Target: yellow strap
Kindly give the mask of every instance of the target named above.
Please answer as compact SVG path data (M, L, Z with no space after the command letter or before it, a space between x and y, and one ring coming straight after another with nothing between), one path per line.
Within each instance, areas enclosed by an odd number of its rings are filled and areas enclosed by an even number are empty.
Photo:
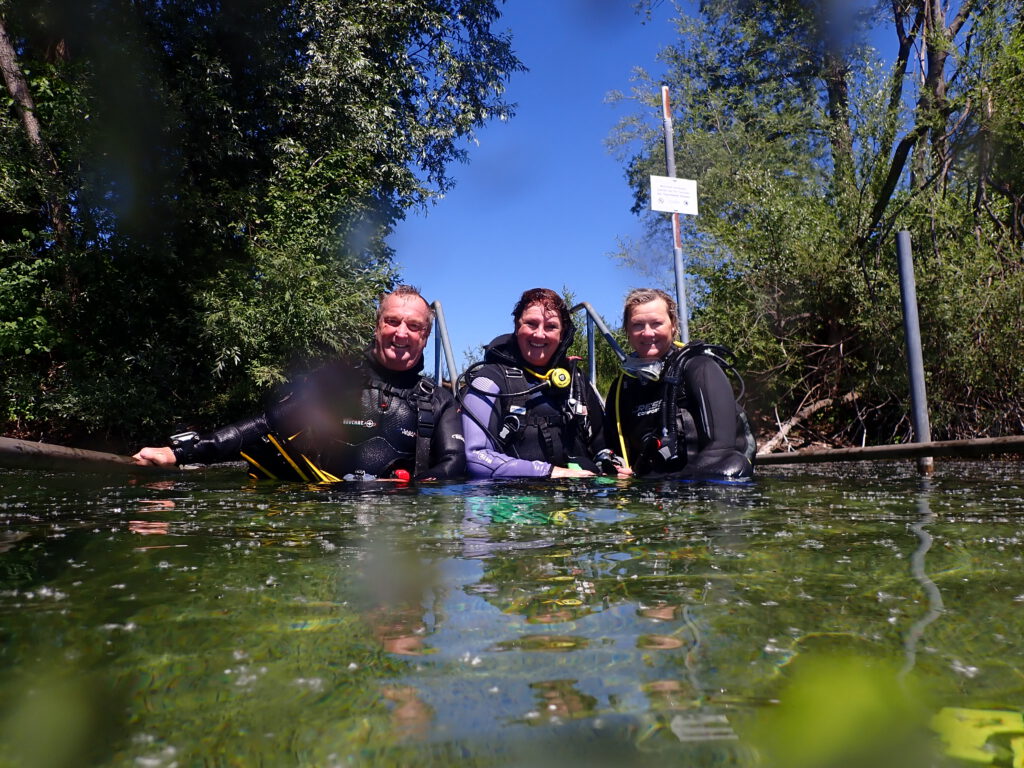
M341 479L315 465L308 457L303 454L302 458L308 466L317 476L321 482L341 482Z
M327 479L326 474L310 461L308 457L303 454L300 454L301 458L305 463L305 464L312 472L318 482L329 482Z
M274 474L257 462L250 456L243 452L240 452L240 455L253 466L264 473L269 479L275 480L279 479Z
M615 417L616 421L616 427L619 439L621 454L624 464L624 468L630 469L628 455L622 429L620 413L621 391L624 375L620 374L616 381Z
M267 437L278 450L287 462L296 472L301 479L306 482L309 482L309 479L296 462L292 459L288 453L272 434L268 434Z

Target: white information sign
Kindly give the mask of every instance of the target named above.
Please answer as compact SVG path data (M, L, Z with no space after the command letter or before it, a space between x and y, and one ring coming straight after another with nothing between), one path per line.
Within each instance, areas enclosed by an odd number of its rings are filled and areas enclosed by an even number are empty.
M651 210L662 212L698 215L697 189L696 180L650 175L650 190Z

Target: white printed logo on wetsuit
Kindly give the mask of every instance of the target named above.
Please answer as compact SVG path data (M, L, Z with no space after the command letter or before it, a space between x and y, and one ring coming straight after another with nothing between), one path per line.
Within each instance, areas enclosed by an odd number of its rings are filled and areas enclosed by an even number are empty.
M643 416L658 413L661 409L661 401L657 401L655 402L638 406L635 412L635 416Z
M348 419L342 419L342 424L349 426L357 426L369 429L376 427L376 422L371 419L362 420Z

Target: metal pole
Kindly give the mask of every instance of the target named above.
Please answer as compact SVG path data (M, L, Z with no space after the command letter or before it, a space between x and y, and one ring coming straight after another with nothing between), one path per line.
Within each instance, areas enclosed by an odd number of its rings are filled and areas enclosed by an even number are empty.
M570 309L570 314L574 314L581 310L585 310L592 321L609 345L620 362L624 362L627 356L604 321L589 302L584 301L576 305Z
M455 363L455 358L451 346L450 338L447 329L443 308L440 301L434 301L431 305L435 311L440 338L445 355L449 376L453 391L457 389L461 374ZM443 381L439 374L438 379L438 383L443 385Z
M679 213L672 213L673 255L678 311L680 322L680 335L682 343L689 343L688 313L685 288L685 275L683 266ZM673 127L669 99L669 86L661 86L663 121L667 176L675 178L676 172L674 154Z
M434 358L434 380L439 383L443 383L441 371L442 334L440 330L441 323L435 315Z
M588 312L587 317L587 343L588 365L588 375L592 385L597 389L597 373L595 349L595 329L593 317Z
M912 258L910 233L904 230L897 233L897 251L909 380L910 384L911 414L915 443L927 443L931 441L921 344L915 281ZM917 461L919 472L924 475L931 475L934 469L932 456L920 456Z

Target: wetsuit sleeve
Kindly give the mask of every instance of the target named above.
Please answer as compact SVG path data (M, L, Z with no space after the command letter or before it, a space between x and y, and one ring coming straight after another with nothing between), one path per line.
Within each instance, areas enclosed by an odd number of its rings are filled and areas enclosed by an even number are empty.
M207 464L239 460L241 451L255 443L270 431L265 413L255 417L234 423L188 440L175 440L172 444L172 450L179 465L197 463Z
M688 362L684 370L684 390L687 394L686 406L694 416L698 431L698 450L734 449L736 436L736 408L732 387L728 377L719 365L708 357L700 356Z
M290 383L282 396L262 413L254 417L239 421L205 434L172 442L172 448L178 464L199 463L206 464L241 460L240 453L262 441L263 437L269 433L290 434L301 430L313 415L322 417L319 411L310 410L310 402L319 402L311 394L316 392L313 377L302 377Z
M700 356L690 361L685 367L683 376L688 397L685 404L694 417L698 432L698 453L689 469L696 473L729 477L749 477L753 470L751 463L743 454L736 450L737 434L737 408L730 380L719 365L708 357Z
M546 462L525 460L512 457L500 452L488 434L480 425L485 423L490 429L501 428L496 422L495 394L499 392L498 384L485 377L479 377L474 379L463 399L462 427L465 443L467 468L470 478L542 477L550 476L553 466Z
M466 473L465 443L463 438L461 420L454 399L448 390L438 387L434 389L433 403L435 418L435 424L431 438L430 467L416 478L417 480L452 479L464 477Z

